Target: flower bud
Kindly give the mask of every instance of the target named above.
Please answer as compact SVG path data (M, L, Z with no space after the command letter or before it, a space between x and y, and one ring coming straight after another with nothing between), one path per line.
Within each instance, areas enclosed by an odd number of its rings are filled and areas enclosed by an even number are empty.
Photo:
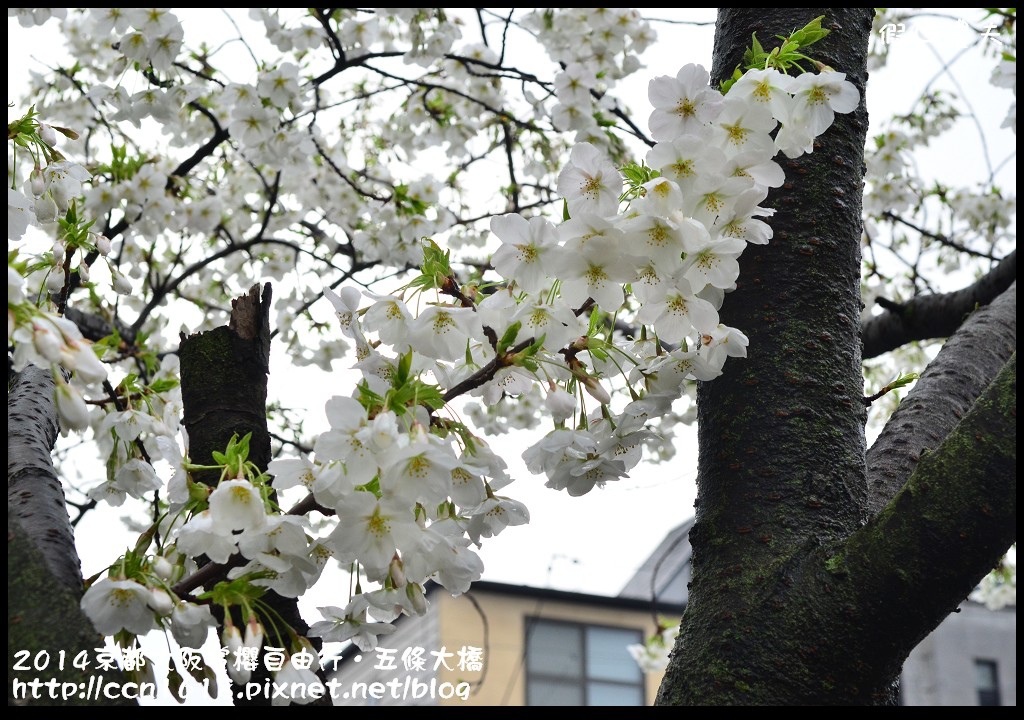
M389 574L395 587L398 588L406 584L406 577L404 573L403 564L397 553L392 559L389 565Z
M230 618L226 618L226 622L222 634L222 646L233 654L243 646L242 637L240 632L236 626L230 621Z
M98 252L103 256L109 255L111 248L111 240L104 235L97 235L95 239L95 244Z
M122 295L128 295L132 293L132 287L130 281L119 271L112 267L111 266L112 282L113 288L116 293Z
M57 411L64 427L75 430L86 430L89 426L89 413L87 405L77 390L65 383L58 381L55 394Z
M30 180L30 187L33 195L36 196L42 195L46 188L45 181L40 170L36 169L31 173Z
M43 123L39 123L38 131L41 140L50 147L54 147L57 142L57 138L55 130L50 125Z
M264 629L255 614L249 616L245 632L244 645L250 648L258 649L262 646L264 635Z
M33 345L36 351L49 362L60 362L63 342L63 337L45 324L37 322L33 322Z
M611 403L611 398L609 394L595 378L588 376L583 379L584 387L591 396L603 405Z
M147 604L160 616L165 616L170 614L174 608L174 602L170 595L164 590L160 588L151 588L150 591L151 598Z
M545 400L545 406L557 423L565 420L572 416L576 409L576 399L575 395L569 393L560 387L553 386Z
M236 684L245 684L250 678L252 672L246 664L237 660L242 657L241 649L243 645L241 634L237 627L232 624L225 626L222 636L222 646L229 652L225 659L228 674Z
M162 556L156 556L152 562L152 571L157 577L163 580L168 581L172 579L174 575L175 567L168 559Z
M61 292L64 285L64 278L65 280L63 269L59 267L55 267L47 276L45 282L45 286L47 291L55 294Z
M42 224L54 222L57 218L58 210L56 203L49 193L38 195L35 200L34 207L35 212L38 222Z
M417 583L408 583L406 586L406 593L409 598L413 608L417 615L423 615L427 609L427 602L421 586Z

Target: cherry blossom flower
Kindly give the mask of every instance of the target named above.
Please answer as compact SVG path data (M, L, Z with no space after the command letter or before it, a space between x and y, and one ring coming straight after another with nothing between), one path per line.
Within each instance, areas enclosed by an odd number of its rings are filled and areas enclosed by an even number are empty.
M585 212L603 216L612 215L616 212L623 185L622 178L617 169L597 147L589 143L578 143L572 148L568 164L559 175L557 186L558 193L566 200L572 216Z
M650 81L648 97L655 109L650 116L649 123L652 136L658 141L670 141L683 134L700 134L708 123L715 119L723 103L723 97L709 86L710 74L702 65L689 64L682 67L674 78L669 76L659 76Z
M334 606L318 607L319 612L327 619L313 623L308 633L311 637L320 637L326 642L342 642L350 640L363 652L371 652L377 645L378 635L388 635L396 631L396 627L387 623L368 620L367 611L370 605L368 599L363 594L354 596L345 608Z
M254 529L263 527L267 521L263 500L258 489L248 480L240 479L222 480L209 496L209 508L214 524L225 531Z
M536 292L545 288L550 282L548 263L558 240L554 226L544 218L534 217L528 220L517 214L505 214L491 219L490 229L503 243L495 252L491 261L495 269L506 279L513 280L526 292Z
M81 608L92 622L97 631L103 635L112 635L122 630L139 635L147 633L157 625L150 605L152 595L149 589L133 580L105 577L92 584L82 597Z
M220 525L215 525L214 518L210 510L204 510L194 516L182 527L177 531L176 542L177 549L189 556L207 555L213 562L224 563L237 551L236 539L232 536L229 530Z
M152 465L138 458L131 458L117 470L114 477L113 486L123 491L133 498L141 498L147 493L160 489L163 485Z
M592 298L599 306L607 311L612 312L622 304L623 300L622 282L630 280L633 274L631 268L622 262L622 249L604 238L595 238L587 242L586 253L571 253L562 255L558 268L559 276L562 280L562 296L571 305L576 308L580 307L588 298Z
M422 544L418 552L411 556L407 567L414 576L432 577L449 592L455 596L468 591L472 583L480 579L484 568L482 560L469 546L472 540L465 535L472 535L472 531L465 530L462 525L451 519L443 519L432 524L423 535ZM520 524L528 521L528 512L525 517L519 516L512 518L510 524ZM510 514L507 508L501 512L506 515ZM423 567L417 567L416 562L423 562ZM526 506L521 506L524 512Z
M380 501L371 492L354 492L337 511L339 523L331 534L329 541L341 562L359 561L370 580L381 580L386 576L391 559L398 548L416 548L421 531L415 520L411 508L402 502Z
M26 195L8 187L8 235L10 240L20 240L33 219L32 203ZM9 266L9 275L13 270Z
M391 454L380 475L381 490L389 497L400 498L410 504L417 501L428 507L435 506L449 496L452 482L452 471L458 466L458 460L447 445L437 436L422 432L416 435L417 439Z
M741 152L774 153L774 143L769 133L779 124L768 109L733 98L726 98L712 129L712 138L725 152L728 157Z
M350 337L355 337L359 330L355 321L361 298L361 293L354 287L346 286L341 289L340 294L335 293L328 287L323 288L323 293L335 310L343 332Z
M556 351L564 347L574 338L582 334L585 329L581 320L563 299L557 298L550 304L539 299L534 300L528 299L517 306L512 317L512 322L522 322L521 337L533 337L538 340L543 336L545 347L552 351Z
M745 334L735 328L720 324L716 327L703 335L699 353L708 360L710 365L720 367L724 364L726 356L733 357L746 357L749 341Z
M688 195L698 177L717 170L726 162L725 153L719 148L708 144L706 137L690 135L683 135L672 140L658 143L647 152L646 161L649 166L658 170L664 177L678 183L684 195Z
M61 213L66 212L72 199L77 198L82 193L82 183L91 179L91 174L83 167L77 163L65 161L50 164L42 170L47 190Z
M444 305L431 305L418 316L409 322L410 333L406 343L410 346L415 347L418 352L429 357L445 360L454 360L464 357L467 342L470 338L479 336L482 332L480 318L473 309Z
M176 642L182 647L201 648L205 643L208 637L210 629L216 627L216 621L207 605L198 605L178 600L171 613L171 632Z
M719 319L717 311L709 302L688 292L689 288L684 279L682 284L686 291L675 288L668 290L663 300L646 303L637 314L637 319L644 324L653 323L660 340L676 344L696 330L703 332L712 330L718 323Z
M790 124L798 123L806 127L809 134L815 137L822 134L833 123L836 112L847 113L854 111L860 102L860 93L853 84L845 80L845 73L830 71L824 71L817 74L805 72L793 80L790 89L794 97L793 103L788 119Z
M737 259L746 247L744 240L736 238L725 238L713 241L700 250L689 254L683 263L682 275L689 283L691 291L698 294L708 284L721 289L731 289L740 273Z
M780 72L774 68L757 70L749 70L738 80L730 88L727 98L743 101L748 104L753 103L767 111L775 118L780 119L788 116L792 102L792 93L793 77Z

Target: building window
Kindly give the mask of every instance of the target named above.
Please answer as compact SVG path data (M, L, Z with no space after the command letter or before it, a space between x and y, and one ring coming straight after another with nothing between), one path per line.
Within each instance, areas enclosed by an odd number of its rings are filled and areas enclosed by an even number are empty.
M571 706L600 705L640 706L645 704L643 674L627 650L628 645L643 642L643 632L639 629L591 625L527 618L526 630L527 705L567 705Z
M975 683L978 696L978 706L1001 706L998 679L997 662L992 660L975 659Z

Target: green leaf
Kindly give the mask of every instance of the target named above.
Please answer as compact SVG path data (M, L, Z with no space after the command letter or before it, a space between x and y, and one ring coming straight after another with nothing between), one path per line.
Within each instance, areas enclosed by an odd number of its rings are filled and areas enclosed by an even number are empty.
M150 384L149 389L152 392L156 394L160 394L177 387L180 385L179 380L171 378L166 378L164 379L157 380Z
M399 387L405 385L409 378L412 362L412 352L410 351L402 355L399 360L399 364L396 372L392 380L393 387Z
M268 576L268 572L261 572L249 573L233 580L219 582L209 591L200 595L198 599L210 599L213 603L226 607L248 604L264 595L268 588L254 585L250 582L255 579L261 579Z
M513 345L523 324L519 321L517 321L509 326L499 341L497 347L497 353L504 353L509 347Z

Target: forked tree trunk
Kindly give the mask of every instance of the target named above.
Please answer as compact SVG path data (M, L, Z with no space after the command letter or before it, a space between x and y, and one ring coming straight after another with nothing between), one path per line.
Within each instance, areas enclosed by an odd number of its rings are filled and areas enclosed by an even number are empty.
M956 428L932 433L931 455L906 466L876 515L869 507L859 326L861 206L867 114L863 103L872 8L720 9L711 81L718 82L733 72L755 32L764 47L822 14L831 34L812 48L812 56L845 73L862 94L861 107L843 116L816 142L813 154L782 163L788 179L764 204L779 209L771 221L775 236L769 245L749 247L740 258L741 275L721 312L723 322L743 329L750 338L749 357L726 364L724 376L698 388L699 457L697 518L692 533L693 579L679 637L657 700L658 704L890 704L902 664L912 648L964 599L1015 538L1015 361L1007 351L974 393L976 399L1001 366L1003 370Z

